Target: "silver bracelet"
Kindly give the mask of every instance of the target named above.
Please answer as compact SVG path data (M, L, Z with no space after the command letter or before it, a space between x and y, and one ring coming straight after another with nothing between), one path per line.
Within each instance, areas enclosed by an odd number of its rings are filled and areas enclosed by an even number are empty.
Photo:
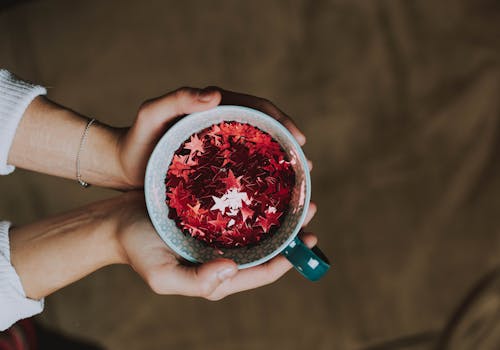
M86 188L90 186L90 184L82 180L80 169L80 156L86 141L90 127L95 122L95 118L91 118L88 122L84 130L83 134L81 138L80 145L77 153L76 160L76 178L78 182L82 187Z

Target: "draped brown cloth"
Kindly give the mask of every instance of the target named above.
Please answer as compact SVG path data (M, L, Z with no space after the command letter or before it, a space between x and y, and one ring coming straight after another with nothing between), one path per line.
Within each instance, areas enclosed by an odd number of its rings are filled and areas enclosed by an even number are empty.
M54 329L95 340L108 349L402 349L429 349L474 284L500 264L500 4L492 0L422 1L144 1L61 1L12 2L0 11L0 65L23 77L48 86L50 98L112 125L130 125L141 101L184 85L199 86L214 85L267 97L293 116L309 138L304 150L313 162L313 197L320 209L309 229L319 236L321 249L328 254L334 266L321 283L310 283L293 271L273 285L215 302L183 297L154 295L130 269L118 266L107 268L49 297L40 321ZM0 179L0 216L20 224L114 194L110 191L93 188L83 191L75 182L20 171Z

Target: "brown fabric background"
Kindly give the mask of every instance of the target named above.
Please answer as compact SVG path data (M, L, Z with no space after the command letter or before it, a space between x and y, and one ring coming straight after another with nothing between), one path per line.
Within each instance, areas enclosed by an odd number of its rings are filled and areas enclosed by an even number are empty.
M34 1L4 8L0 13L0 65L23 77L48 86L50 98L113 125L130 125L141 101L184 85L198 86L217 85L270 98L295 118L309 138L305 150L313 162L313 197L320 209L310 228L320 236L320 245L334 263L332 271L318 284L306 282L294 271L273 285L215 302L175 296L157 296L127 267L108 267L48 298L45 313L38 318L55 329L97 341L109 349L358 349L407 335L439 332L472 283L500 263L500 158L499 147L500 95L500 6L494 0L431 1L224 1ZM12 175L0 179L0 216L20 224L106 197L114 192L95 188L82 191L76 183L18 170Z

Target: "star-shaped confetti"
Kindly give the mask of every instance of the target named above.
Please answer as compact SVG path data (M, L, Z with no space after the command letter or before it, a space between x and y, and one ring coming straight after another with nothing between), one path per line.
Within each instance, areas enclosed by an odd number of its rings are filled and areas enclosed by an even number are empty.
M185 142L184 148L190 151L190 157L198 152L198 153L202 153L204 152L204 148L203 141L199 139L197 135L192 135L190 141L186 143Z
M213 211L218 210L222 213L225 213L227 206L228 208L228 203L226 199L223 197L219 198L214 196L212 196L212 198L215 203L215 204L209 209Z
M229 170L228 173L227 177L220 180L226 185L226 188L230 189L234 188L239 189L241 188L241 184L240 181L243 177L243 175L236 178L232 170Z
M295 175L291 164L282 148L270 135L251 125L237 122L222 122L205 129L187 139L175 153L165 179L167 204L169 208L169 215L186 234L215 247L239 247L255 244L275 233L287 211L295 181Z

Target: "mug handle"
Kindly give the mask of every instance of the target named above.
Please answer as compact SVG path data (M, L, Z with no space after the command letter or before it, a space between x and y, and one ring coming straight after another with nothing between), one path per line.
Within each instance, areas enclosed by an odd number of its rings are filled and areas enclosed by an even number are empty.
M330 268L330 264L328 259L318 247L309 248L296 236L292 242L281 252L294 266L303 276L312 281L317 281L323 277Z

